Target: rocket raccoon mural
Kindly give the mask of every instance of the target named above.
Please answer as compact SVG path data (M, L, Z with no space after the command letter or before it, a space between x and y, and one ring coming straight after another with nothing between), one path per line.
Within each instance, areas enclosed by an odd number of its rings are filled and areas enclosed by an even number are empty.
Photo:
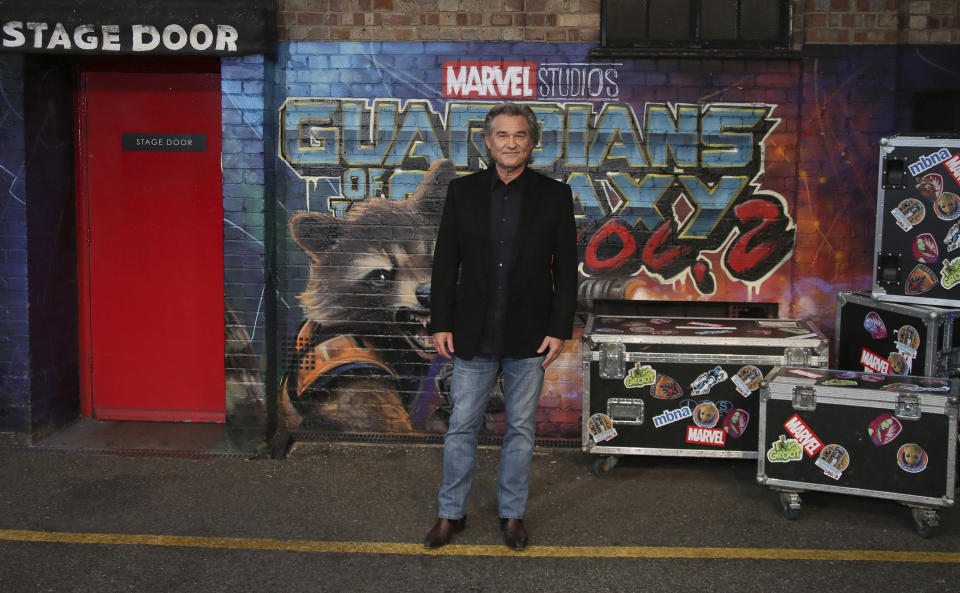
M294 214L287 225L291 236L310 258L310 275L305 289L298 297L305 318L295 339L279 399L280 421L290 429L310 428L352 432L432 432L445 430L444 402L449 376L444 359L435 356L429 333L429 307L432 254L447 184L457 175L450 160L435 161L411 197L403 201L368 199L353 206L342 219L303 210Z

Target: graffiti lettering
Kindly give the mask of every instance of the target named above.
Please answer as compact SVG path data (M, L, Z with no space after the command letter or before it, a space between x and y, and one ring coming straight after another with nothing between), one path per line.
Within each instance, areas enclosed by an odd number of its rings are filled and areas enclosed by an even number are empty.
M537 72L538 96L542 99L593 99L598 98L615 99L619 96L618 71L615 67L622 64L543 63L539 65Z
M760 190L756 182L763 170L763 140L780 121L771 117L775 105L648 103L639 119L629 103L607 102L595 112L592 103L529 102L542 127L541 144L535 148L533 168L571 184L580 231L583 273L589 276L634 275L643 271L666 282L689 277L702 294L712 294L717 286L710 262L699 254L723 249L719 263L730 278L747 283L760 283L784 262L794 248L796 228L780 195ZM315 193L309 207L322 213L342 217L352 205L371 197L397 201L409 198L432 163L446 158L460 174L484 167L483 119L495 102L447 102L442 115L427 100L367 99L289 99L281 106L280 157ZM477 84L506 91L525 80L505 62L496 75L477 70ZM448 84L466 93L473 77L465 63L449 65ZM315 199L321 177L339 180L321 200ZM588 86L595 75L584 78Z

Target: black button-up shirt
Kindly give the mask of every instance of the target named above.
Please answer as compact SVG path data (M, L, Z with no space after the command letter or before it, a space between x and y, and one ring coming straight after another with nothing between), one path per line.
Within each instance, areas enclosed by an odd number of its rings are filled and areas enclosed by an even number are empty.
M504 184L494 170L492 178L490 193L490 217L492 268L489 274L491 285L491 298L486 309L484 327L479 349L480 353L498 355L503 354L504 342L504 327L509 295L509 278L519 241L519 222L524 194L524 184L526 171L508 184Z

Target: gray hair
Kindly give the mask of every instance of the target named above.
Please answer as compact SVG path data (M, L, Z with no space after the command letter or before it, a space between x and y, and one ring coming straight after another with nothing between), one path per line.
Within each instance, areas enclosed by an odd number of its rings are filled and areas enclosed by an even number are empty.
M529 106L510 102L504 102L493 107L487 114L484 121L482 133L484 137L488 137L492 135L492 129L493 121L497 116L502 115L520 116L524 117L527 123L528 133L532 141L532 144L535 148L540 142L540 127L535 114ZM488 163L493 161L491 155L488 149L487 154ZM533 151L527 161L528 165L533 162Z

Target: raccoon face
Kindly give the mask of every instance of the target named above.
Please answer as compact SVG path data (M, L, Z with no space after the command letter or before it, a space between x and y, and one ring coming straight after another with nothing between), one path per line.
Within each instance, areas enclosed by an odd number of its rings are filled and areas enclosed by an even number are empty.
M356 259L354 271L360 277L356 281L373 295L380 295L387 298L378 299L381 313L387 313L396 330L419 355L428 358L435 352L429 332L430 311L430 247L421 252L408 250L406 245L395 243L377 252L363 255Z

